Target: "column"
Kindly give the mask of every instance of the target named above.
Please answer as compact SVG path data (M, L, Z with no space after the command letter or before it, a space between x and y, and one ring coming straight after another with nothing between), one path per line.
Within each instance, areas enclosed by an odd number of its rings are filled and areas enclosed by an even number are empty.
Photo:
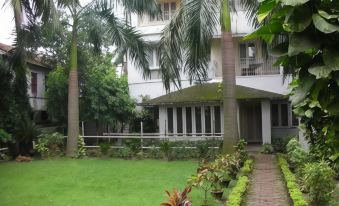
M270 100L262 100L261 103L262 122L262 141L263 143L267 143L271 144L271 117Z

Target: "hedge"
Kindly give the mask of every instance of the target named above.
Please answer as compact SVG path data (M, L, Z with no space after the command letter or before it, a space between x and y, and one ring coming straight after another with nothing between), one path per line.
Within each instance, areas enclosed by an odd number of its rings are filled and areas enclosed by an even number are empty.
M289 169L287 161L280 155L278 155L278 159L279 165L284 176L285 182L286 182L290 197L292 199L293 203L294 206L308 206L308 204L304 198L302 193L300 190L298 185L296 181L295 175Z
M238 179L228 198L227 206L240 206L242 202L242 198L244 194L246 191L249 181L248 176L252 170L253 166L253 160L250 159L245 161L244 166L240 169L240 173L241 175Z

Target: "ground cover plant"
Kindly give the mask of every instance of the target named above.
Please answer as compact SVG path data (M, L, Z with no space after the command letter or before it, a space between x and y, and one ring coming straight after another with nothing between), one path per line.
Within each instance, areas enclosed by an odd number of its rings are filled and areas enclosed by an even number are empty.
M124 206L137 205L158 206L163 202L167 202L166 190L171 191L176 188L180 191L184 190L185 183L190 174L194 173L198 164L193 161L179 161L147 160L89 159L54 159L52 160L36 160L30 163L24 163L8 162L0 164L0 196L2 206L31 205L38 206L53 205L80 205L87 206L98 205L102 206L109 205L115 205ZM199 205L202 201L203 194L200 191L197 190L190 192L189 197L192 201L193 205ZM210 197L210 205L217 205Z

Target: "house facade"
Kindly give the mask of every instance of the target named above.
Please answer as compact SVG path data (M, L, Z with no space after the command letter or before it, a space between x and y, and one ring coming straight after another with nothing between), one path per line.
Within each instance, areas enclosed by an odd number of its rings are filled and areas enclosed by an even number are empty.
M38 121L47 119L46 106L45 90L46 88L45 84L47 76L50 71L50 68L46 65L41 63L41 62L34 60L27 60L26 62L28 67L27 76L27 84L28 86L27 91L29 98L30 104L32 108L36 115L36 120ZM5 55L6 57L12 48L11 46L0 43L0 55Z
M245 16L245 12L240 5L236 5L237 12L232 14L232 31L235 54L236 86L238 132L241 137L252 143L271 143L272 138L282 138L291 135L298 135L298 120L293 114L287 96L289 79L283 79L282 69L278 66L274 66L275 58L264 54L262 44L260 40L243 41L242 37L253 31ZM159 68L159 59L155 51L150 55L151 77L143 80L140 70L131 61L127 60L128 79L130 94L140 102L142 96L148 96L152 99L142 105L158 108L158 130L159 134L188 136L197 135L221 135L225 129L223 123L222 89L222 63L221 40L221 31L219 30L214 35L208 72L208 82L201 84L191 84L185 75L181 75L182 89L178 92L174 86L168 95L163 85ZM145 40L155 43L159 42L162 30L180 6L180 1L170 0L163 0L158 2L162 10L162 18L152 18L146 15L141 16L132 16L132 26L136 26Z

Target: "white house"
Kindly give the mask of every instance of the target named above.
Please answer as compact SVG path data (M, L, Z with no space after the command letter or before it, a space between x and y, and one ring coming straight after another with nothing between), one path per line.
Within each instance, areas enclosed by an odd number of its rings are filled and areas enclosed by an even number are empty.
M39 116L35 118L39 119L37 120L42 120L47 119L46 107L45 88L45 83L47 75L50 70L50 68L46 65L36 60L27 60L28 72L27 70L28 91L27 91L29 98L30 103L32 108L36 113ZM7 55L9 51L13 48L11 46L0 43L0 55Z
M260 41L243 41L241 37L253 31L245 17L245 11L238 5L238 12L232 14L232 31L235 50L236 74L236 95L238 102L238 116L239 134L249 142L258 143L270 143L272 137L285 137L289 135L298 135L298 119L292 114L290 104L286 95L288 91L288 79L284 81L281 68L272 65L275 61L274 57L263 58L262 53L262 45ZM161 134L187 135L201 133L205 135L223 133L223 118L222 96L219 90L222 78L221 57L221 35L220 30L215 33L212 46L211 59L208 73L210 82L202 85L191 85L184 74L181 78L183 90L178 91L173 87L172 92L167 95L163 85L159 68L159 59L156 52L152 53L151 70L151 79L143 79L139 69L129 59L127 63L129 88L131 96L140 100L140 96L150 95L151 100L143 105L157 107L159 112L158 127ZM136 26L146 41L158 42L163 28L179 7L179 0L162 0L158 2L162 9L162 20L145 15L141 17L132 16L132 26Z

